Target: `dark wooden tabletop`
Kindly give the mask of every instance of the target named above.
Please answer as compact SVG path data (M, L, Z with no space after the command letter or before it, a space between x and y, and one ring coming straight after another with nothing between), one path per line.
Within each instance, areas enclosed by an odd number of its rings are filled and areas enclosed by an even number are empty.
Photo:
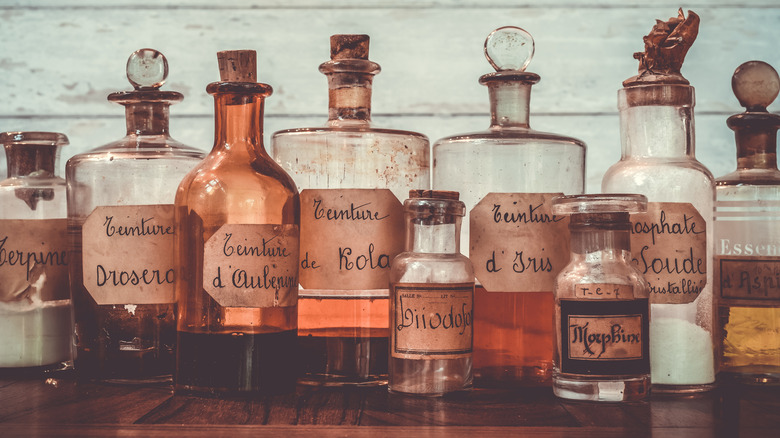
M493 436L578 437L582 436L723 437L780 437L780 388L721 387L706 395L688 398L653 396L649 401L625 404L611 404L563 401L555 398L549 388L531 388L515 391L481 389L440 398L410 397L387 393L386 388L331 388L299 386L294 394L246 399L223 399L172 394L170 387L133 387L76 383L68 375L55 378L0 380L0 436L210 436L241 436L276 435L293 437L366 436Z

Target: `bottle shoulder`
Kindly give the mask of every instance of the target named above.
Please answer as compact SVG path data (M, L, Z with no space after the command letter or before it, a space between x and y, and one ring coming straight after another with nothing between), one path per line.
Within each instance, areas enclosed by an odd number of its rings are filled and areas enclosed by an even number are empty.
M78 165L82 162L106 160L110 162L127 159L165 159L202 160L206 155L205 151L197 148L185 145L167 136L159 135L129 135L123 138L80 154L75 155L68 160L68 166Z
M780 170L776 169L740 169L715 179L717 187L732 186L767 186L780 185Z
M362 125L358 126L335 127L331 126L298 128L282 130L273 133L271 137L273 143L292 143L299 142L304 143L310 138L322 138L349 139L355 142L360 142L360 139L365 139L366 142L376 143L384 138L388 140L400 139L428 144L430 140L424 134L412 131L381 128L377 128L369 126Z
M476 132L460 134L442 138L438 140L434 143L434 148L455 147L463 147L471 145L514 145L519 146L534 145L538 144L547 146L552 145L556 145L575 147L585 150L587 146L583 141L576 138L524 128L504 128L500 129L490 129Z
M694 159L671 160L667 159L635 159L630 158L621 160L607 169L602 181L602 191L607 192L618 192L635 191L649 196L647 192L665 190L670 192L681 191L692 194L702 191L712 191L714 186L714 179L710 171L702 164Z

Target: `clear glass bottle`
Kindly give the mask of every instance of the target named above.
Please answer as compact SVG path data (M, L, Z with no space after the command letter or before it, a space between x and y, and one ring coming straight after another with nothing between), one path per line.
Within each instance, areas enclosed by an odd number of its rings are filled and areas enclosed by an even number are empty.
M648 197L648 212L632 216L632 237L633 261L648 281L651 311L650 342L652 383L654 391L676 393L699 392L711 389L715 379L714 344L713 340L712 221L714 182L711 174L695 157L693 121L694 90L680 73L684 56L696 37L699 19L692 11L686 18L681 14L665 22L659 21L645 40L646 52L633 55L640 60L640 74L625 81L618 95L621 129L622 153L620 161L609 168L602 181L602 191L638 193Z
M553 218L550 201L556 195L580 194L584 191L586 145L578 139L532 130L529 125L529 107L531 87L541 79L536 73L525 72L534 52L533 38L526 31L515 27L502 27L491 33L485 43L485 54L496 72L481 76L480 83L488 87L491 111L491 124L488 130L441 139L433 145L433 185L435 189L459 191L469 213L469 226L465 228L461 241L474 265L477 282L474 307L474 373L476 386L549 385L552 371L553 329L550 316L553 312L552 289L555 275L568 261L568 231L562 218Z
M555 286L555 332L556 342L553 377L553 390L556 396L568 399L598 401L637 401L647 397L650 389L649 321L648 287L642 275L632 264L630 240L631 230L630 213L645 212L647 203L646 197L641 195L615 195L605 194L562 197L554 200L553 211L558 215L570 215L571 247L571 261L557 276Z
M428 139L419 133L375 128L371 126L371 90L373 78L380 70L379 65L369 60L369 37L365 35L333 35L331 39L331 60L320 65L320 71L327 76L329 92L329 118L325 127L293 129L276 132L272 138L272 156L296 181L301 192L301 256L299 318L299 337L305 374L302 383L334 385L373 385L386 383L388 342L388 278L391 260L403 250L403 208L401 201L411 189L430 188Z
M390 357L388 377L388 389L393 392L434 396L469 389L472 385L473 319L474 272L470 261L460 253L460 230L465 208L457 192L413 190L405 202L406 241L405 250L392 261L390 279Z
M718 320L720 360L719 377L744 383L780 385L780 266L780 172L777 167L777 130L780 126L780 116L767 112L767 106L773 102L780 90L780 77L770 65L760 61L750 61L737 68L732 79L732 88L741 105L746 108L746 112L731 116L726 123L735 133L737 148L737 170L717 179L714 225L715 239L715 294L718 305Z
M124 138L71 158L66 165L68 204L68 225L71 238L70 278L73 297L78 352L75 365L79 378L124 383L170 382L174 361L175 313L173 247L173 205L176 187L183 177L204 155L202 151L183 145L169 136L169 106L184 99L181 93L160 90L168 74L167 61L161 53L152 49L141 49L130 55L126 67L127 77L135 89L131 91L111 93L108 99L125 107L127 134Z
M251 49L218 52L221 81L209 84L207 90L215 99L215 138L213 150L180 184L176 198L176 265L180 276L177 284L178 318L175 390L187 392L255 394L294 391L300 359L296 357L299 233L300 208L298 192L292 179L268 156L263 143L263 109L265 98L273 92L269 85L257 82L256 52Z
M64 134L49 132L0 132L0 143L4 146L7 159L8 178L0 182L0 334L0 376L71 368L73 355L72 328L72 312L68 281L68 254L66 192L65 180L58 175L60 148L69 142Z

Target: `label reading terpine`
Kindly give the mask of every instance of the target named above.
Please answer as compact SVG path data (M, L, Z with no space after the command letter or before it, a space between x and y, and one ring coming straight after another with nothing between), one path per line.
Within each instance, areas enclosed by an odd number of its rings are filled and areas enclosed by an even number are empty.
M395 311L391 328L392 357L408 359L453 359L471 356L473 349L473 303L474 283L440 284L418 284L402 283L393 286Z
M573 300L561 299L560 303L561 309L561 371L565 373L595 375L644 374L649 372L649 341L648 299L642 299L615 301L609 300Z

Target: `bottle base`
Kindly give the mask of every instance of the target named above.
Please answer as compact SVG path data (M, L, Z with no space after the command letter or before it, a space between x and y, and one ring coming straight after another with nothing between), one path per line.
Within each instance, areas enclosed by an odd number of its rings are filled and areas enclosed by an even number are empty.
M298 339L299 347L299 359L303 367L304 375L298 379L298 383L311 386L354 386L363 387L382 386L387 384L388 344L388 336L325 336L318 333L314 334L299 335Z
M732 383L748 385L763 386L776 386L780 385L780 369L773 367L769 369L761 369L764 367L746 367L742 369L726 371L721 371L718 375L718 380L727 383Z
M302 385L313 386L336 387L344 386L363 387L375 387L387 385L387 375L370 375L362 379L357 379L352 376L329 374L308 374L298 379L298 383Z
M478 369L474 369L474 384L476 387L489 388L498 388L500 389L509 387L513 388L530 387L550 387L552 379L552 363L542 363L538 366L508 367L482 367Z
M0 366L0 378L7 378L11 379L22 378L20 379L28 378L53 377L72 373L74 369L73 362L71 361L63 361L61 362L38 366L26 366L22 367L4 366Z
M650 376L632 377L600 379L589 376L585 377L569 378L562 376L553 376L553 392L557 397L571 400L605 402L641 401L648 397L650 389Z
M711 382L713 383L688 385L682 384L678 385L662 384L652 384L652 390L654 394L677 395L691 395L708 392L716 388L716 382Z

